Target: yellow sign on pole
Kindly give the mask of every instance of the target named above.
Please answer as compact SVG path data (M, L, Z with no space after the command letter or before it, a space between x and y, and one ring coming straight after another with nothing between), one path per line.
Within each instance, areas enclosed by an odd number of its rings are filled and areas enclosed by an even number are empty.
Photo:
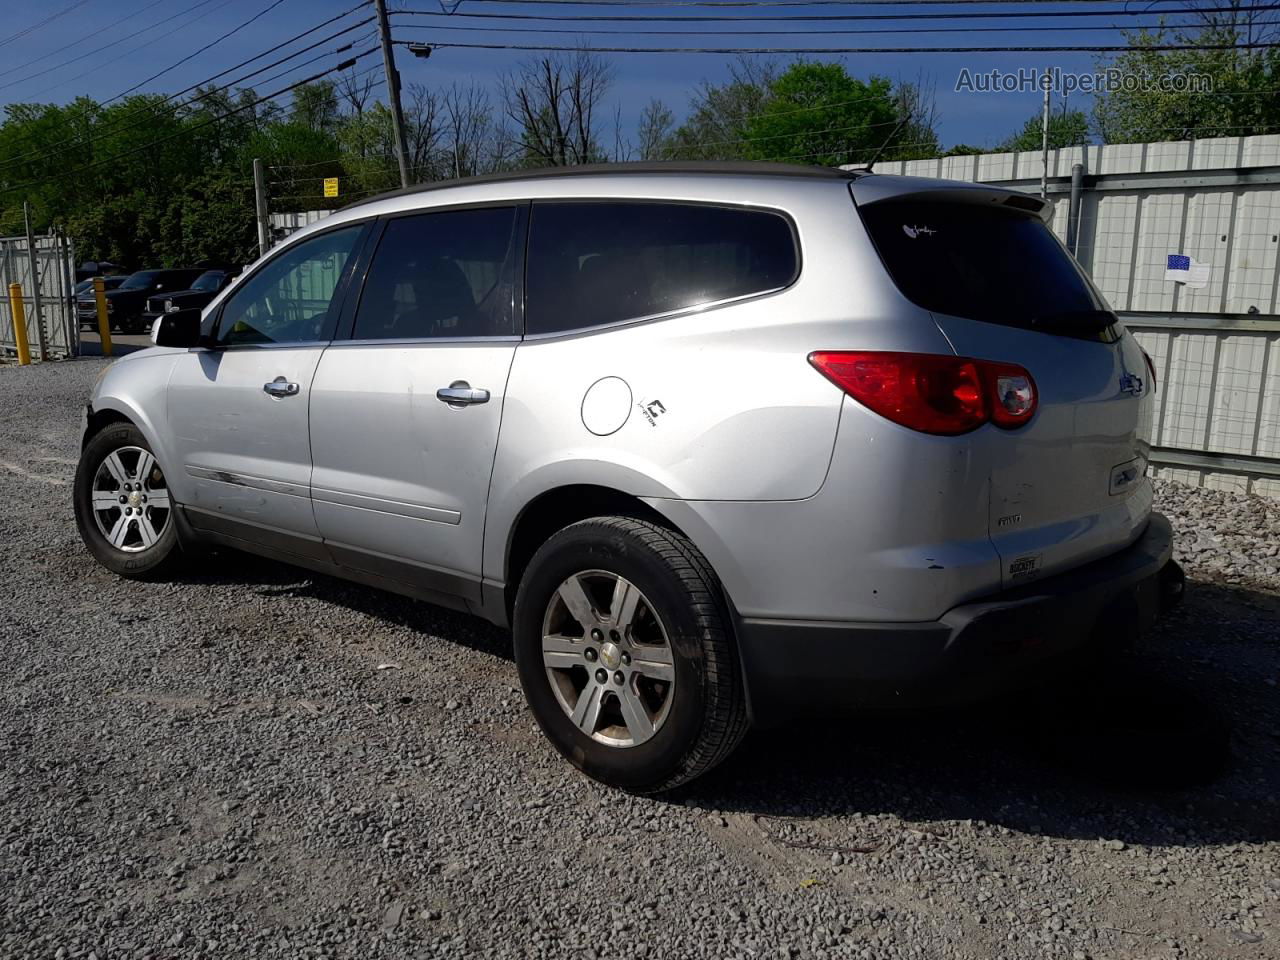
M334 177L324 178L324 190L323 195L327 198L333 198L339 196L339 178Z

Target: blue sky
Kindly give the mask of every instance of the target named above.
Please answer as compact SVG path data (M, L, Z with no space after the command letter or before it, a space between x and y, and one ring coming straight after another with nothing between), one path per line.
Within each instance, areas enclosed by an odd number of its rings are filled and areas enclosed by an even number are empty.
M85 93L103 100L147 79L270 5L268 0L209 0L189 17L159 24L198 0L10 0L0 18L0 105L22 101L63 102ZM859 35L817 34L788 38L781 34L789 29L823 29L819 23L658 24L596 23L596 27L614 29L688 29L687 37L645 37L625 33L585 38L598 46L887 46L1108 45L1124 43L1118 26L1155 22L1155 16L1121 17L1105 14L1070 19L1070 26L1102 26L1107 30L990 32L986 29L1061 24L1065 21L1001 19L1008 4L970 4L963 7L904 5L703 8L664 6L630 8L523 3L499 4L463 0L459 12L575 14L730 15L743 18L782 14L859 15L940 12L992 13L995 19L920 22L907 26L980 27L982 32ZM1009 134L1040 109L1039 93L966 93L953 90L960 70L983 71L1055 66L1072 71L1092 71L1096 61L1092 54L1067 53L931 54L852 54L839 57L854 76L881 75L934 84L941 142L946 146L959 142L989 147ZM610 101L621 106L624 132L631 133L647 100L658 96L682 119L692 92L703 79L715 82L725 79L732 57L695 54L614 54L615 82ZM239 33L142 88L149 92L171 93L209 77L355 5L355 0L287 0ZM429 60L415 59L400 46L396 53L404 81L443 86L473 79L489 85L530 53L452 48L437 50ZM447 25L500 27L516 21L441 16L393 18L397 37L421 41L574 44L573 34L449 31ZM893 21L830 24L831 29L880 29L904 25ZM390 7L439 10L438 0L390 0ZM276 88L337 61L331 56L269 86ZM712 30L773 29L773 34L736 38ZM73 11L8 42L4 40L73 5ZM1083 9L1065 2L1014 7L1018 10ZM523 23L519 26L571 27L583 24ZM1070 104L1088 109L1088 98L1077 94ZM83 56L79 61L50 71L58 62ZM297 45L309 43L332 31L326 29ZM370 56L361 65L379 62ZM355 15L332 29L358 19Z

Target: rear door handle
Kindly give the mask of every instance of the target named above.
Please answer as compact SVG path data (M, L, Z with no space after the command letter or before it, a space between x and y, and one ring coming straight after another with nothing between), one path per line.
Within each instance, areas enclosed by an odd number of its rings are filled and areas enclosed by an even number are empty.
M297 395L299 392L299 384L286 381L285 377L279 376L274 380L263 385L263 390L269 395L275 398L280 398Z
M487 389L473 388L464 380L453 381L449 387L437 389L437 398L451 406L458 407L475 404L487 403L490 398L490 393Z

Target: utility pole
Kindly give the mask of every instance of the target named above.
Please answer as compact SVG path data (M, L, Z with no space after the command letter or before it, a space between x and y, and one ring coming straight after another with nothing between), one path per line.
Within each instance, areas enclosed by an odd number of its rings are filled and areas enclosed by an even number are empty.
M391 109L402 188L410 186L408 155L398 70L395 65L393 46L385 0L375 0L388 94Z
M1048 155L1049 147L1049 131L1050 109L1051 79L1050 69L1046 66L1043 77L1043 103L1042 126L1042 160L1041 199L1047 199Z
M270 246L270 230L267 195L263 165L261 158L254 158L253 163L253 169L255 196L255 203L258 232L259 253L260 257L265 256Z

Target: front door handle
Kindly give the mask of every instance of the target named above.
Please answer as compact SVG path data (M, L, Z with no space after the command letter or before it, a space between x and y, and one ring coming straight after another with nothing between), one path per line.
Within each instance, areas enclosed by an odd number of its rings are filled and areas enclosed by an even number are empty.
M279 376L274 380L264 384L263 389L267 394L275 398L280 398L297 395L299 392L299 384L292 382L288 382L284 376Z
M449 387L437 389L437 398L451 406L460 407L468 405L487 403L491 396L487 389L473 388L464 380L453 381Z

